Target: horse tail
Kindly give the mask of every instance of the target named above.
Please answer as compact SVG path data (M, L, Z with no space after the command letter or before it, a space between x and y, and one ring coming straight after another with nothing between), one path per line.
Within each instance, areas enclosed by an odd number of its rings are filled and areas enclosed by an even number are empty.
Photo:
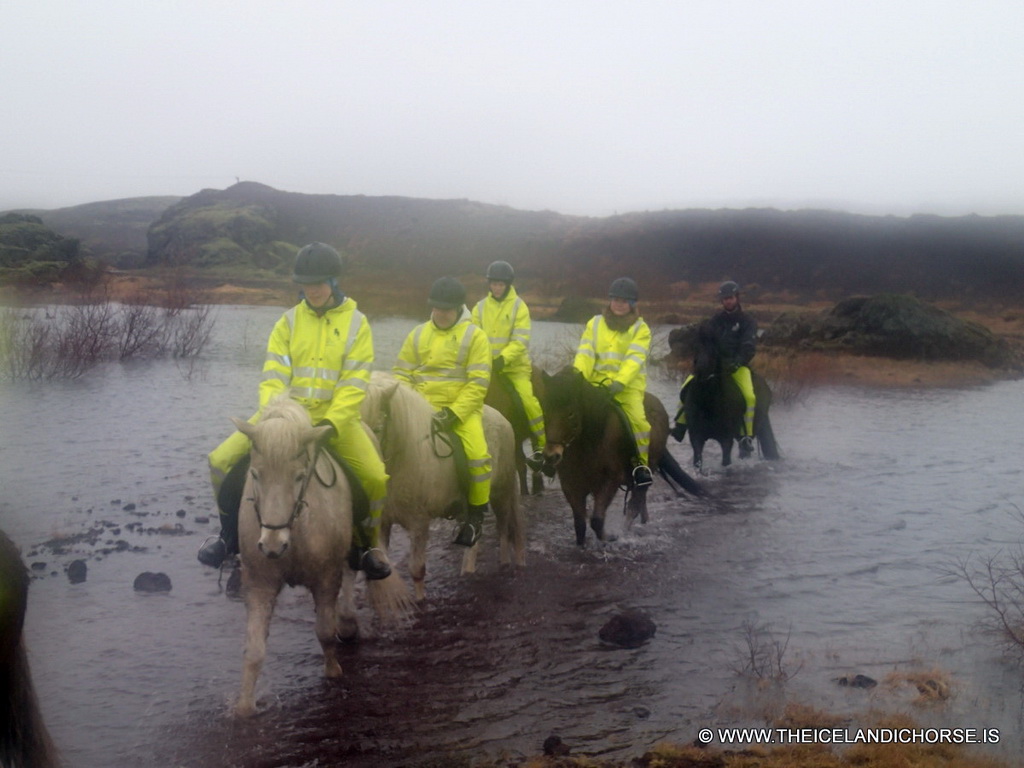
M696 496L706 496L707 494L703 487L686 472L678 463L672 454L666 448L659 459L658 466L659 473L671 484L678 486Z
M369 602L379 619L385 623L395 623L406 618L412 614L415 604L407 584L393 569L391 574L384 579L372 580L367 580L367 587Z
M15 546L6 535L0 532L0 593L0 597L9 599L0 600L0 766L51 768L59 763L56 750L41 715L32 682L23 633L23 621L28 588L28 574Z
M768 414L766 413L759 419L755 429L755 435L757 438L761 452L765 459L772 460L779 460L781 456Z

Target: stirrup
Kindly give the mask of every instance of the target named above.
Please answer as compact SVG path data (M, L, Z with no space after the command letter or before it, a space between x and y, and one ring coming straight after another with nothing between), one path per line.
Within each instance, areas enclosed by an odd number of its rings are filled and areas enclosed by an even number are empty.
M653 480L649 467L643 464L639 464L633 468L632 475L634 486L638 487L645 487L651 485Z
M371 548L363 551L359 559L359 570L363 571L367 580L379 580L387 578L391 573L391 566L387 561L382 550L378 548Z

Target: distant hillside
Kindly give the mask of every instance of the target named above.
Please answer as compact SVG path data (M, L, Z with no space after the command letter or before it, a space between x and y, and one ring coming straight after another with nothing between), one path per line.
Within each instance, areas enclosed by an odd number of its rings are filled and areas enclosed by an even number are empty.
M46 226L63 236L79 240L84 252L98 259L123 267L140 266L143 262L148 248L147 233L151 225L171 206L182 199L176 196L132 198L92 203L52 210L23 210L18 212L38 216Z
M924 298L992 296L1024 302L1024 217L872 217L821 211L782 212L768 209L667 211L600 218L572 217L550 212L530 212L466 201L287 193L248 181L223 190L204 190L171 206L149 231L148 264L245 265L286 273L295 249L312 240L323 240L349 253L359 271L385 271L397 279L425 281L444 273L477 275L492 259L510 260L524 279L544 283L553 293L599 295L615 275L635 275L647 297L663 297L686 290L686 285L731 278L760 291L788 291L830 299L856 293L914 293Z

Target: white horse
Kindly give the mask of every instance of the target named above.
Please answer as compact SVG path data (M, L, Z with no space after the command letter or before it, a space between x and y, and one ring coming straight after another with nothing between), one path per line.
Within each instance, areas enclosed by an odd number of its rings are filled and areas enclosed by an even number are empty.
M269 402L257 424L231 419L252 442L251 463L239 515L239 535L243 591L248 620L241 689L235 712L242 717L255 713L255 687L265 656L267 634L276 599L284 584L306 586L313 595L316 613L315 632L324 652L324 676L334 679L343 673L336 652L340 639L354 637L358 632L353 596L355 575L346 562L352 536L352 502L350 486L338 463L325 451L319 450L316 443L330 427L313 427L306 409L285 395ZM370 600L381 619L404 615L411 606L407 585L394 572L386 579L367 582ZM343 593L339 614L339 591Z
M431 518L447 517L462 498L454 460L438 456L431 438L431 420L435 410L423 396L388 373L374 372L362 406L362 419L377 435L390 478L381 527L382 542L388 544L392 525L401 525L410 535L411 547L409 568L418 601L425 597L426 553ZM485 405L483 420L488 449L492 462L491 506L497 522L500 564L509 565L514 555L516 565L525 565L524 526L519 501L519 486L515 463L515 440L511 425L499 412ZM465 550L461 570L462 574L475 572L478 544Z

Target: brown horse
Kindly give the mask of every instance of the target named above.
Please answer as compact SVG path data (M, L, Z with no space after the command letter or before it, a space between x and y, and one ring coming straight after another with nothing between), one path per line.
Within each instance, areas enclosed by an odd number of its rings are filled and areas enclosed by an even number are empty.
M544 457L555 465L564 494L572 509L577 545L584 546L588 519L586 501L589 494L593 496L593 510L588 522L599 540L605 540L604 525L605 514L619 488L626 488L629 495L626 506L627 521L631 521L639 515L643 523L647 521L646 488L635 488L632 483L632 461L635 451L632 434L607 389L589 384L580 373L570 366L551 377L545 374L542 400L545 416L547 444ZM658 398L647 392L644 401L646 416L651 425L650 464L671 484L698 496L705 494L701 486L681 468L665 447L669 429L667 412Z
M526 495L532 489L533 494L543 493L543 477L540 471L530 472L532 485L528 486L527 478L528 470L522 445L532 437L528 421L520 400L508 378L500 374L492 374L484 404L491 406L505 417L513 427L516 446L515 457L516 470L519 480L521 494ZM534 367L532 374L532 384L535 395L540 399L543 388L543 379L540 371Z
M0 764L6 768L48 768L59 765L56 750L41 716L32 682L24 643L23 628L29 581L29 575L16 547L4 533L0 530Z

